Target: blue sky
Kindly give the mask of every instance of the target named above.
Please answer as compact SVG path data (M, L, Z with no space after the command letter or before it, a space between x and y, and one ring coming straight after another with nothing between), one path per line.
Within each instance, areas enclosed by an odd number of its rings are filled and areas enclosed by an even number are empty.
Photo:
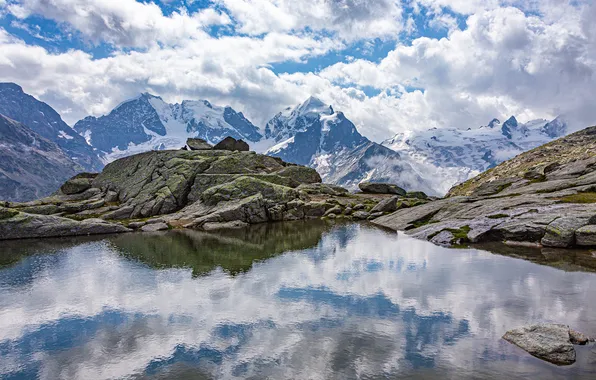
M284 0L174 0L170 1L30 0L0 0L0 80L18 82L26 91L51 104L71 124L88 114L99 115L109 112L116 104L146 90L173 102L185 99L207 99L216 104L233 106L261 126L278 111L314 95L346 113L366 136L378 141L407 129L478 126L493 119L516 115L521 121L565 115L580 125L596 119L591 102L596 58L594 51L596 32L589 21L596 13L596 6L589 1L531 0L315 0L307 2Z

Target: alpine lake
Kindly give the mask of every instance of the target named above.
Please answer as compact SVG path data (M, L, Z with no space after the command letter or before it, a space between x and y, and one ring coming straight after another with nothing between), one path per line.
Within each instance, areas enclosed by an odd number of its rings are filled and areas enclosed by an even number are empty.
M446 379L596 379L596 349L593 345L577 346L577 362L561 368L540 360L500 338L507 330L538 322L564 323L588 335L596 337L596 252L547 249L515 248L499 245L448 249L366 224L311 221L261 224L242 229L208 233L190 230L54 239L0 241L0 379Z

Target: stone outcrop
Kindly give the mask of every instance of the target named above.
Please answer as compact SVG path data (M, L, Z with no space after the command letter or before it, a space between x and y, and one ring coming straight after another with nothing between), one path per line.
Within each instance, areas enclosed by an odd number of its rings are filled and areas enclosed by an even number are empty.
M0 237L5 239L124 232L135 230L151 232L177 228L191 228L207 230L236 227L273 221L284 221L320 218L334 219L338 218L362 220L379 217L403 204L420 201L374 194L349 194L347 190L338 186L322 184L320 175L313 169L284 162L278 158L237 150L217 149L208 149L164 151L151 151L119 159L109 164L98 174L83 173L67 180L58 192L49 197L26 203L2 202Z
M557 365L568 365L573 364L576 360L576 353L573 344L585 345L589 339L580 333L570 329L569 326L558 324L541 324L531 326L514 329L506 332L503 339L521 348L537 358L550 362Z
M232 137L228 136L213 147L214 150L218 150L239 151L249 151L249 145L242 140L237 140Z
M210 150L214 147L213 146L203 139L197 138L188 138L186 144L187 147L191 150Z
M406 196L406 191L396 185L392 184L385 183L367 182L363 182L358 185L360 190L364 193L381 194L394 194L402 196Z
M451 245L497 241L512 244L531 244L537 247L567 248L581 246L596 246L596 143L596 127L591 127L518 156L452 189L446 198L405 209L400 209L392 214L380 217L373 223L393 229L406 231L410 235L444 245Z

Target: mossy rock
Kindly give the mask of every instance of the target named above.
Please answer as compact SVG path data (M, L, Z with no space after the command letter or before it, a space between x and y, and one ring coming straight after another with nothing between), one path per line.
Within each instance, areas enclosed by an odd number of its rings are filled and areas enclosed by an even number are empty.
M414 191L410 192L407 192L406 194L406 198L414 198L423 200L427 200L428 198L427 194L421 191Z
M8 219L13 217L19 214L19 211L13 209L2 207L0 207L0 220Z
M93 178L73 178L68 180L62 185L60 189L63 194L70 195L82 193L92 187Z
M277 202L281 201L286 202L299 198L299 193L294 189L284 186L278 185L252 177L246 176L242 176L229 183L218 185L210 188L201 194L201 198L207 205L214 205L222 201L227 201L240 199L249 197L260 193L266 200L272 200Z
M289 166L284 168L277 172L277 174L283 177L291 178L291 179L299 184L308 184L321 183L322 180L318 172L314 169L302 166Z

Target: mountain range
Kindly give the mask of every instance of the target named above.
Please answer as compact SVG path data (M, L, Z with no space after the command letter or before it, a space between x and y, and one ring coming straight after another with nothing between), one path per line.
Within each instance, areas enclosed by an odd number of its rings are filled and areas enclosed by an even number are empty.
M25 93L18 85L11 83L0 83L0 113L20 123L23 127L55 144L71 162L77 164L80 170L97 171L106 163L121 157L150 150L178 149L184 146L188 137L200 137L213 144L228 136L247 141L255 150L279 157L286 161L310 166L320 173L324 181L353 189L362 181L393 182L409 190L421 190L433 195L442 195L453 185L516 155L566 134L567 126L562 117L551 121L537 120L522 124L512 117L503 123L496 119L484 126L466 129L453 127L403 132L379 144L364 137L344 113L314 97L293 107L289 107L273 116L263 129L258 128L241 113L228 106L224 107L215 105L206 100L189 100L171 104L157 96L145 93L123 102L106 115L98 117L89 116L69 127L50 106ZM52 185L40 187L36 196L46 195ZM67 164L60 177L72 173ZM20 196L21 200L32 199L33 193ZM0 200L9 198L0 190Z

